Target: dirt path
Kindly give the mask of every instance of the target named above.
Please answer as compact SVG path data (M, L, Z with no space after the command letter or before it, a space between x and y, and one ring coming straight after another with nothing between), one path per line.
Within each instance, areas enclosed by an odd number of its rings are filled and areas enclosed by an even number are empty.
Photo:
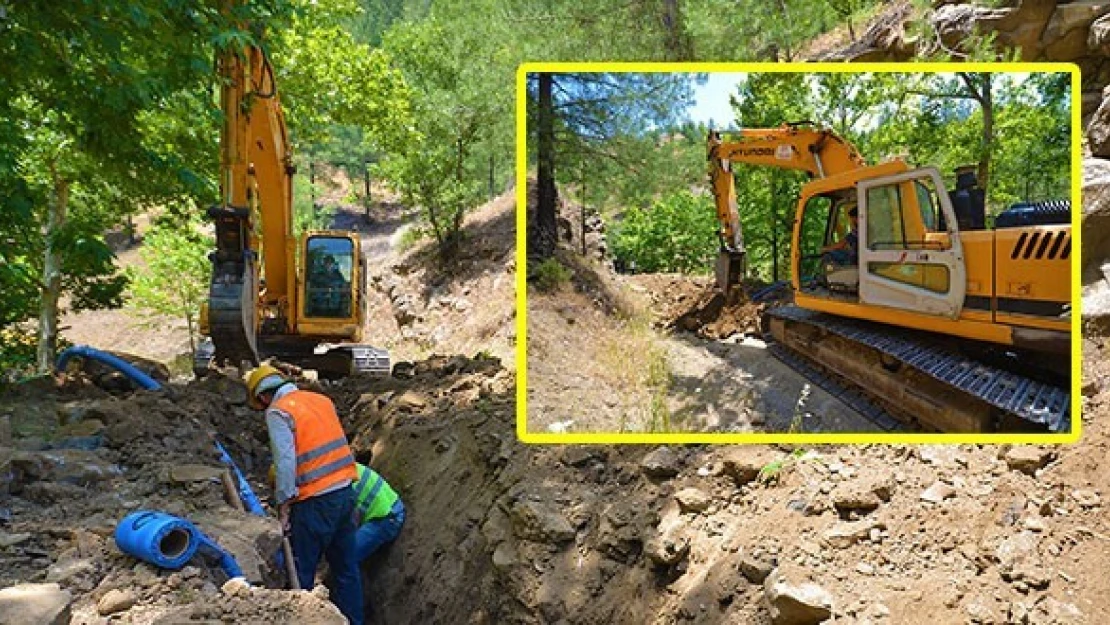
M680 430L740 432L761 431L789 431L793 425L799 432L858 431L874 430L875 425L838 399L813 384L769 353L763 341L750 337L715 341L683 333L662 339L672 374L670 393L672 420Z

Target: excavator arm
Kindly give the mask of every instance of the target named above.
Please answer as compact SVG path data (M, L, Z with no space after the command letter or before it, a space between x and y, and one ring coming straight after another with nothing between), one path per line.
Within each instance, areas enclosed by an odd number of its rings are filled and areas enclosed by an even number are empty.
M725 142L718 131L710 131L707 140L707 156L710 185L714 198L720 228L719 233L721 249L716 268L717 284L727 292L731 287L739 283L746 271L744 243L737 205L732 163L743 163L805 171L813 178L822 178L867 166L865 162L853 145L829 130L814 128L812 122L796 122L770 129L744 129L734 134L735 138Z
M262 49L252 45L241 51L226 51L218 57L224 123L221 134L220 203L207 211L216 224L216 249L212 256L213 268L207 312L208 324L218 360L259 362L258 332L260 323L272 324L279 333L293 330L296 299L294 254L296 243L292 230L292 164L285 124L270 63ZM260 269L265 288L260 298L259 285Z

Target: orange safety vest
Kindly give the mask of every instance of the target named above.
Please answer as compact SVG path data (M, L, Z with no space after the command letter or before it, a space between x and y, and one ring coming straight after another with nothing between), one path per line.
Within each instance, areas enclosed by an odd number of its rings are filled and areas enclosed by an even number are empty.
M354 459L333 404L326 396L310 391L299 390L288 393L270 406L291 415L294 425L294 437L296 456L296 484L299 492L293 501L302 501L343 481L353 481L357 477Z

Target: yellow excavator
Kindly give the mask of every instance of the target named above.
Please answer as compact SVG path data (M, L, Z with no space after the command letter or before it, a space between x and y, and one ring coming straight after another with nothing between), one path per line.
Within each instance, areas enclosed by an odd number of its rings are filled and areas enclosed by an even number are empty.
M996 216L993 229L986 229L983 196L971 171L958 171L957 188L949 194L937 168L912 168L900 159L869 166L850 142L809 122L799 122L768 129L744 129L726 138L711 130L707 146L709 177L720 226L721 250L716 270L718 285L729 293L746 275L746 256L737 206L733 166L734 162L806 171L811 179L802 186L795 213L791 250L791 305L768 308L764 326L786 359L863 390L901 423L884 423L883 429L901 426L940 432L1067 431L1070 426L1071 266L1070 204L1064 201L1017 206Z
M272 66L263 49L253 45L220 54L218 60L224 121L220 141L220 203L207 211L215 223L216 249L210 256L213 268L208 299L201 312L201 333L209 337L197 352L193 367L199 376L208 370L211 360L238 365L272 357L316 371L323 377L334 378L360 372L378 376L390 374L388 351L361 342L366 307L366 269L357 232L320 230L305 232L299 239L293 235L293 177L295 170Z

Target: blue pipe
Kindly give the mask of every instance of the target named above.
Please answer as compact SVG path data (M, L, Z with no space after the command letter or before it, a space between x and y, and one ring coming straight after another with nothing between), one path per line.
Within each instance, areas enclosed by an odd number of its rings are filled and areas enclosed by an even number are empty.
M78 345L66 349L59 356L56 363L56 371L60 373L65 370L66 365L72 357L77 356L94 359L118 370L145 390L161 390L161 384L129 363L113 355L85 345Z
M189 521L163 512L142 509L127 515L117 526L115 533L116 544L123 552L162 568L176 570L181 568L200 550L206 555L217 558L223 571L230 577L244 577L243 572L233 556Z
M200 541L200 550L207 555L217 558L221 568L229 578L241 577L245 577L240 567L232 554L231 554L202 532L197 529L197 534Z
M254 493L249 484L231 457L223 446L218 441L214 441L222 462L231 468L236 477L237 481L240 498L247 509L253 514L260 516L267 516L260 501Z

